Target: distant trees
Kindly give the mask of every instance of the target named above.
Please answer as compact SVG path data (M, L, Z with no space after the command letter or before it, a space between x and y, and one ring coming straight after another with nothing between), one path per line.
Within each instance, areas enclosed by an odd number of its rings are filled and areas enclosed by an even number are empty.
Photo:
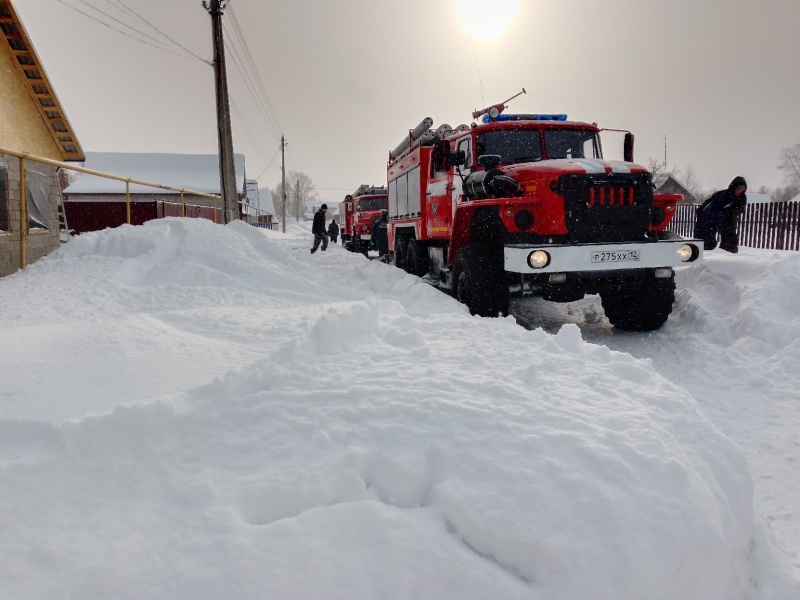
M800 143L783 149L780 154L779 162L777 168L784 172L784 183L790 186L800 188Z
M649 172L651 172L654 178L659 175L666 174L677 176L678 168L677 170L677 165L672 166L668 171L666 163L667 162L651 157L648 160L647 168Z
M660 175L666 174L678 179L693 196L696 200L701 201L707 194L703 189L701 180L700 180L696 170L691 164L682 169L675 165L668 169L665 162L652 157L648 159L647 169L653 174L654 179Z
M305 173L297 171L288 171L286 175L286 215L295 217L298 220L302 220L306 204L317 202L319 199L316 193L316 186L310 177ZM279 183L273 192L274 205L278 215L282 215L283 195L282 183Z
M800 144L796 144L782 150L779 157L778 169L783 172L785 186L776 188L772 195L773 201L781 201L790 200L800 193Z
M703 189L702 183L695 169L692 165L688 165L680 171L678 177L685 186L688 191L692 194L697 201L702 201L707 194Z

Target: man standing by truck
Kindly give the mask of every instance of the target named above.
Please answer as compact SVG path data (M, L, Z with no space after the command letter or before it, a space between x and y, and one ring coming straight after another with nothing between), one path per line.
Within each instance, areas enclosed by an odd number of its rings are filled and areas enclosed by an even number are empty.
M325 216L327 209L327 204L322 204L319 210L315 213L312 226L312 232L314 235L314 244L310 251L312 254L316 252L320 245L321 242L322 246L322 251L326 251L329 240L325 225Z

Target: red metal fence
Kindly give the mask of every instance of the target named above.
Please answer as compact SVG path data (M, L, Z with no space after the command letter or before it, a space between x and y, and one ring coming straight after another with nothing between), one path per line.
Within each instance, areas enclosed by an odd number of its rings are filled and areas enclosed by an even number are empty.
M117 227L127 222L127 210L125 202L84 202L66 201L65 206L68 226L71 232L77 234ZM185 217L198 218L203 218L216 222L221 222L221 210L210 207L155 200L143 202L130 202L130 225L140 225L150 220L168 217L181 217L185 208Z
M775 202L760 204L748 204L740 220L738 229L740 246L769 249L800 251L800 202ZM676 214L669 226L668 230L686 237L693 237L696 205L678 204Z
M161 201L154 201L155 218L175 217L200 218L204 218L216 222L221 222L222 215L221 210L208 206L201 206Z

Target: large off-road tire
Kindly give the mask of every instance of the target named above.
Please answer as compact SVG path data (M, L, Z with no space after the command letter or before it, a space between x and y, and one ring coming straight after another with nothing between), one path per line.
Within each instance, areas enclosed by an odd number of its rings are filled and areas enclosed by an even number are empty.
M407 239L396 235L394 245L394 265L401 269L405 269L406 261L406 257Z
M408 241L406 246L405 269L408 273L420 277L425 276L430 269L430 263L426 247L418 241L413 238Z
M641 332L654 330L660 328L666 321L671 312L675 297L674 271L671 277L667 278L656 279L652 272L648 272L644 279L637 285L619 289L602 291L600 295L603 308L609 321L617 328L624 330Z
M453 285L452 292L455 297L469 308L471 314L487 317L507 316L509 308L509 288L506 274L503 267L503 255L480 246L465 245L457 253L453 271Z

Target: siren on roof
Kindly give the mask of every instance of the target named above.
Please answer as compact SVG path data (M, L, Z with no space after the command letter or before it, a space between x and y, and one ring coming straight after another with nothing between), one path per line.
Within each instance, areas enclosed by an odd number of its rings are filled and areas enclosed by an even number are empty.
M492 118L489 114L485 114L482 118L482 122L486 123L508 121L521 121L525 120L544 121L566 121L568 117L566 114L501 114L494 118Z

